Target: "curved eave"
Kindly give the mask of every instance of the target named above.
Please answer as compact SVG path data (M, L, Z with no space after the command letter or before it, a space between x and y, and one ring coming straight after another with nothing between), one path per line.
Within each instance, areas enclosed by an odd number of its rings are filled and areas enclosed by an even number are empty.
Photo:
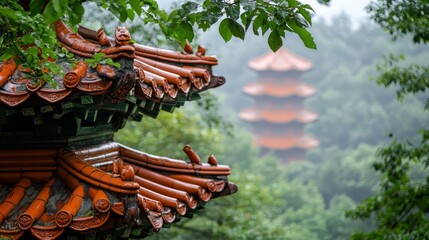
M0 237L18 239L27 232L40 239L56 239L64 232L83 234L98 229L108 229L114 227L114 221L119 228L125 223L124 219L135 214L134 222L128 223L135 228L140 228L143 235L149 232L158 231L167 223L171 224L181 217L191 214L213 198L231 194L237 190L235 184L228 182L226 177L230 172L229 166L219 165L214 156L210 156L208 164L196 162L196 152L190 153L191 162L150 155L150 159L144 159L140 157L149 155L112 142L96 146L67 151L52 149L26 149L26 151L0 150L0 183L5 186L9 186L13 189L9 193L1 192L9 195L0 200L0 224L7 222L8 227L0 229ZM64 203L61 199L67 199Z
M145 102L160 103L165 103L173 107L183 105L183 102L197 98L199 92L222 85L225 81L223 77L213 75L211 70L212 66L217 64L217 58L213 56L205 56L205 50L202 46L196 53L188 53L148 47L136 44L115 45L113 39L98 39L96 31L80 27L80 34L74 32L62 22L58 21L54 24L59 43L65 48L74 54L78 62L75 67L71 69L66 61L58 59L56 63L64 68L64 78L56 77L55 80L57 85L55 88L41 81L31 80L25 77L26 70L16 64L12 58L0 64L0 105L15 107L24 103L38 98L50 103L58 103L69 97L80 94L97 95L107 94L117 101L121 101L128 93L133 92L136 98ZM84 59L92 58L94 53L104 52L107 57L118 60L125 59L134 63L133 67L120 71L111 65L99 65L95 68L88 66ZM134 77L126 87L121 87L120 91L111 89L117 87L119 80L127 74Z
M301 82L296 84L286 83L288 82L280 83L274 83L270 82L270 83L255 82L247 85L242 88L243 92L251 96L263 96L265 95L275 97L287 97L297 95L295 96L305 97L312 96L316 91L314 87L310 85Z
M275 109L277 110L269 109L264 109L262 110L253 108L249 108L240 112L239 117L243 120L249 122L258 122L263 121L271 123L288 123L292 122L307 123L317 120L318 116L317 114L311 111L303 109L303 110L296 111L284 109Z
M293 53L289 51L284 48L281 48L275 52L270 51L263 55L251 60L248 64L249 68L255 71L270 71L283 72L296 70L294 71L301 71L301 72L310 70L313 66L312 62Z
M254 145L271 149L280 150L287 150L296 148L297 149L310 149L319 146L319 142L316 138L309 136L294 137L276 136L255 136L253 141Z

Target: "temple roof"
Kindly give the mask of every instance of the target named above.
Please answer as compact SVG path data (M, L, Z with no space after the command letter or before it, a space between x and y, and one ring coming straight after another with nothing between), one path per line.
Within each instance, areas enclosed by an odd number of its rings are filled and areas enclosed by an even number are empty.
M64 70L64 76L54 76L53 83L46 83L29 75L29 70L9 59L0 66L0 238L13 239L23 238L52 239L69 237L86 238L90 232L95 239L110 239L112 235L123 238L141 238L185 217L190 217L202 209L211 199L237 192L237 187L226 178L231 172L228 166L218 164L216 156L209 156L207 163L203 163L197 153L189 146L183 147L188 160L178 160L141 152L113 142L113 134L130 119L141 120L144 114L155 118L160 110L171 112L186 101L198 99L200 92L222 85L226 81L223 77L213 75L211 67L217 64L216 56L205 56L205 47L199 46L195 54L188 43L183 52L178 52L144 46L132 42L128 31L124 28L116 28L115 38L108 38L102 29L94 31L80 26L78 34L74 32L60 20L54 24L59 43L75 56L71 58L60 58L54 61ZM120 67L102 63L91 66L90 62L96 53L104 53L105 57L119 63Z
M302 81L291 83L287 81L278 82L274 82L270 81L271 82L255 82L247 85L243 87L243 92L251 96L261 96L266 95L276 97L286 97L294 95L304 97L312 96L315 92L315 88L308 84L301 82Z
M256 58L251 60L248 65L252 70L259 71L272 71L283 72L295 70L296 71L306 71L311 69L313 65L310 61L295 54L284 48L279 48L276 53L270 51Z
M317 114L311 111L303 109L273 109L267 108L261 109L250 108L240 111L239 117L243 120L250 122L255 122L264 121L272 123L287 123L291 122L308 123L316 120L318 116Z
M209 157L208 163L202 163L198 155L187 145L184 149L189 158L188 162L165 157L161 157L134 150L117 143L112 142L101 145L73 150L51 149L26 149L21 151L7 150L0 150L0 181L2 185L0 197L0 237L17 239L27 233L41 239L54 239L66 232L86 233L114 227L115 228L129 224L143 236L154 231L159 231L162 227L187 216L204 207L205 203L217 197L234 193L237 187L225 179L230 173L230 167L218 164L214 155Z
M265 147L270 149L281 150L291 149L295 148L302 149L310 149L319 146L319 142L315 137L305 135L301 136L276 136L254 136L253 144L260 147Z
M56 76L54 80L57 86L52 86L36 78L32 78L27 74L29 70L16 65L12 58L6 61L0 66L0 106L4 104L11 107L20 105L27 101L31 101L39 98L50 103L59 102L72 95L87 94L93 96L107 94L115 101L122 101L126 95L131 94L142 100L159 103L181 103L185 99L192 99L193 95L212 87L216 87L224 83L224 78L212 75L210 67L217 64L217 58L213 56L205 56L205 48L200 45L195 55L191 52L178 52L129 43L130 39L127 29L120 36L128 36L128 42L117 42L113 39L107 37L102 29L95 31L80 27L79 34L75 33L61 21L55 22L55 28L58 39L62 46L75 55L73 63L68 59L57 59L56 63L62 66L64 70L64 77ZM88 66L86 59L91 59L95 53L105 53L106 58L117 60L124 58L132 59L133 66L128 76L123 76L118 69L106 64L100 64L93 68ZM119 62L126 68L127 61ZM121 87L121 92L112 90Z

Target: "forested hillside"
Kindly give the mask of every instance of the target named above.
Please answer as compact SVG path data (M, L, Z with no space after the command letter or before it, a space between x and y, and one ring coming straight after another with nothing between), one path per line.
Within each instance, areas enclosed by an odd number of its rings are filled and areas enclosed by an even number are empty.
M234 170L230 180L237 182L240 191L231 197L213 202L219 207L213 207L190 222L182 221L175 227L152 236L154 239L347 239L354 231L370 229L374 226L370 220L365 222L353 221L344 217L344 210L351 208L358 202L371 195L378 189L376 175L371 166L376 159L377 148L387 144L391 135L415 141L417 132L429 121L429 116L423 112L424 98L417 96L408 96L400 104L396 100L395 87L385 88L378 86L373 79L376 74L376 64L390 53L402 53L407 55L407 62L426 62L429 57L429 47L408 44L408 38L392 43L389 36L377 27L367 23L353 31L347 16L340 15L330 24L320 21L313 24L312 31L318 47L317 51L307 49L296 39L286 40L285 47L313 61L315 68L303 76L305 80L316 87L318 93L306 101L307 107L319 114L319 119L308 127L308 132L318 137L321 142L320 147L309 152L306 160L294 162L281 167L273 155L259 156L257 149L251 147L251 137L246 124L236 118L239 110L252 104L252 100L241 93L241 86L256 80L256 74L247 68L247 61L267 51L262 39L249 37L244 41L233 41L226 44L212 32L203 33L197 42L207 45L209 53L217 53L221 64L215 68L215 73L226 76L227 83L215 92L215 96L208 96L211 102L203 107L184 107L171 114L164 114L155 120L147 118L140 123L131 124L117 136L117 140L147 152L181 158L186 156L179 150L186 144L190 144L205 158L211 153L215 154L221 163L230 164ZM225 119L233 124L232 131L220 122L212 121L220 118Z

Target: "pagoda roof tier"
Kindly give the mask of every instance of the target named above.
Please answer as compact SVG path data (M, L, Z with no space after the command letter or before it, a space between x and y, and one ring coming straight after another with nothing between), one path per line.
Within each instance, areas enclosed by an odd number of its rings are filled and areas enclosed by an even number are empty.
M0 150L0 193L0 238L15 239L32 236L39 239L55 239L65 235L76 234L80 236L85 233L102 231L111 229L120 233L121 237L139 238L158 231L163 227L195 213L213 198L234 193L237 189L235 185L227 180L226 176L230 174L230 167L219 164L214 156L210 156L207 163L202 163L198 155L187 145L184 150L190 160L186 161L152 155L129 148L114 142L73 150L53 149L40 149ZM133 228L124 231L123 225Z
M291 122L308 123L314 121L318 118L317 114L311 111L304 109L277 109L265 108L263 109L249 108L241 111L239 116L242 120L250 122L256 122L265 121L271 123L287 123Z
M276 136L254 136L253 144L260 147L264 147L270 149L281 150L294 149L292 148L303 149L310 149L319 146L319 140L311 136L304 135L299 137L295 136L291 137L285 136Z
M128 31L124 28L117 28L115 39L107 37L102 29L95 31L80 27L79 34L74 32L61 21L57 21L54 26L59 43L70 52L74 54L73 60L66 58L59 58L54 62L62 67L64 76L54 76L54 83L49 84L29 75L30 71L15 63L12 58L0 64L0 105L11 107L35 102L56 103L73 96L88 95L108 95L111 102L121 102L130 94L143 101L166 104L181 104L186 100L197 99L199 92L222 85L225 81L224 77L212 75L211 67L218 63L216 56L205 56L205 49L202 45L194 55L189 44L186 47L187 51L180 52L150 47L132 43ZM120 64L120 68L105 64L99 64L95 67L91 67L89 63L96 53L103 53L106 58L110 58Z
M302 72L310 70L313 66L312 62L295 54L284 48L280 48L275 52L270 51L256 58L251 60L248 64L249 68L256 71L273 71L280 72L293 71L298 71Z
M287 97L295 95L302 97L307 97L313 95L316 91L314 87L308 84L301 82L293 82L293 83L286 81L278 82L271 81L267 82L257 82L251 83L243 87L243 92L251 96L261 96L266 95L274 97Z

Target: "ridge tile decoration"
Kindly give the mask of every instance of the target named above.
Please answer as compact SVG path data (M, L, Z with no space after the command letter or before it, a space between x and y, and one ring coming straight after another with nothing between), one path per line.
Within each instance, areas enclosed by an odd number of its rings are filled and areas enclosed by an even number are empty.
M55 86L27 77L28 70L16 65L12 58L0 64L0 238L13 239L54 239L68 237L91 239L139 238L147 236L185 217L190 217L204 208L205 204L215 198L232 194L237 191L237 186L227 180L231 170L228 166L220 164L214 155L208 156L207 163L188 145L183 148L187 161L154 155L132 149L113 141L113 134L124 126L127 120L140 120L144 117L156 117L161 110L171 112L186 102L199 99L199 93L225 84L225 78L212 74L212 66L217 64L216 56L205 56L205 47L199 46L195 55L190 44L186 45L183 53L133 44L128 29L120 27L115 30L115 38L108 38L102 28L96 31L81 27L77 34L59 20L54 26L60 44L74 55L73 59L57 59L56 63L64 68L64 76L54 76ZM102 64L92 67L85 60L100 52L120 64L120 68Z
M302 81L301 76L304 72L308 71L314 66L311 62L291 52L284 48L280 48L276 53L270 52L251 60L248 64L249 68L257 72L258 76L257 81L246 85L242 89L244 93L255 99L254 106L244 109L240 112L239 116L242 120L250 123L252 128L253 136L253 144L261 148L263 154L273 149L275 153L284 164L294 160L305 160L305 150L317 147L319 143L318 139L312 136L306 135L304 131L305 124L315 121L318 117L317 113L305 109L303 102L305 98L313 95L316 91L314 87Z

